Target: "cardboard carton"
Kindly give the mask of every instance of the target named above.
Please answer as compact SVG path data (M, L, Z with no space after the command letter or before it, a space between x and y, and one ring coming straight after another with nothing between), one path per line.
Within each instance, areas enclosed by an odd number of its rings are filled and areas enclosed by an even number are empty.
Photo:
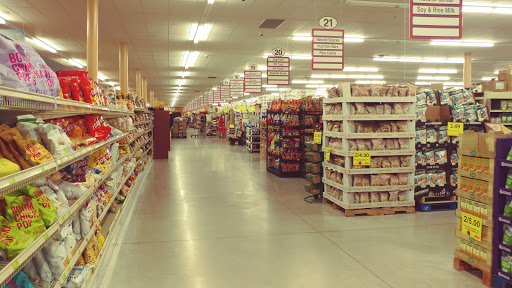
M482 84L482 89L485 93L485 91L499 92L503 92L507 91L506 81L502 81L498 80L499 81L491 80L493 81L484 82L480 83Z
M218 131L217 134L217 138L226 138L227 132L225 131Z
M451 119L449 106L428 106L425 115L427 121L438 122L446 121L450 121Z
M460 145L458 153L462 155L477 156L477 157L494 158L496 157L496 139L501 138L512 138L512 135L507 135L502 132L498 131L490 131L487 133L477 133L473 131L469 130L463 133L460 137Z
M504 81L505 83L505 91L512 91L512 70L508 69L506 70L500 70L498 76L498 80L500 81Z

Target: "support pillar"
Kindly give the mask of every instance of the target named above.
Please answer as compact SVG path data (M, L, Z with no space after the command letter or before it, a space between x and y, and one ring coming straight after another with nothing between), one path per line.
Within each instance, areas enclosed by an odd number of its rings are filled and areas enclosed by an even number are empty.
M88 76L94 80L94 81L98 81L98 4L99 0L87 0L87 64Z
M463 82L464 88L471 88L472 85L471 80L471 75L472 71L471 66L472 56L472 52L465 52L464 55L463 77Z
M124 42L121 42L119 46L119 68L120 82L121 92L125 95L129 94L128 93L128 43Z
M142 89L142 75L140 69L137 68L136 71L136 95L138 99L143 100Z
M151 106L154 106L155 97L154 95L154 91L152 88L150 91L150 102Z
M142 82L142 92L143 98L145 103L149 103L146 101L148 100L147 93L147 78L145 77L143 77Z

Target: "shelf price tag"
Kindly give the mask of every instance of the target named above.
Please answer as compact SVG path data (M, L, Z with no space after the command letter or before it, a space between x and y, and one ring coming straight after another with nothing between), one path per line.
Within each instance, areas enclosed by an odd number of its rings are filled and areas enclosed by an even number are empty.
M463 133L464 129L464 125L463 123L453 122L448 122L448 130L447 132L448 136L458 136Z
M247 111L247 110L245 106L241 106L240 109L242 113L248 112Z
M314 132L314 143L319 144L323 143L322 142L322 132Z
M234 124L230 124L229 127L230 128L235 128Z
M18 267L19 268L20 265L18 261L16 261L12 264L12 267L15 271Z
M482 227L482 219L480 218L467 213L461 212L462 216L462 219L461 232L466 235L478 241L481 241Z
M353 158L353 165L356 166L362 166L360 165L366 166L370 165L371 159L371 152L369 151L354 151Z
M330 154L331 154L333 149L329 147L327 149L326 147L326 152L325 159L328 161L330 161Z
M275 139L271 141L271 149L274 150L275 150Z

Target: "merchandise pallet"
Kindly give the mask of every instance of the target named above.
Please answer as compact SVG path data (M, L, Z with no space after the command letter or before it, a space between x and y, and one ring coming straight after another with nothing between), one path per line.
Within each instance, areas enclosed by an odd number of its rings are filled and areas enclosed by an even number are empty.
M340 83L343 97L324 99L324 119L323 147L322 151L326 152L324 164L324 191L323 195L329 205L334 205L347 216L352 216L361 214L372 215L387 215L399 212L414 213L415 208L414 193L415 149L415 111L416 97L358 97L352 96L352 83ZM394 166L386 166L382 168L379 164L364 166L354 165L354 155L356 151L361 152L369 152L376 163L392 160ZM357 114L363 104L365 108L389 105L396 106L400 114ZM391 130L374 130L382 122L392 127L396 125L403 132L387 132ZM360 148L359 142L370 143L371 150L366 143L364 150ZM335 161L344 165L336 165L330 158L335 157ZM383 183L375 182L371 184L371 180L378 181L382 177ZM382 145L376 146L378 143L389 143ZM388 200L393 194L393 200ZM395 147L389 144L395 143ZM397 183L401 185L392 185Z

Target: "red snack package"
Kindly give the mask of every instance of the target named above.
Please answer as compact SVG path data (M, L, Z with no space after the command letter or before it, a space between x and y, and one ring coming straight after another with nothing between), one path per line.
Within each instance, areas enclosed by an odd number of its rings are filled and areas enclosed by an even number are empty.
M92 89L92 87L91 83L89 79L84 77L80 77L82 78L79 78L81 91L85 102L91 104L93 104L93 101L91 93Z
M74 78L70 80L71 86L71 91L73 99L73 100L83 102L83 99L80 91L79 84L79 80L75 78Z
M70 81L68 79L64 78L60 78L59 80L61 89L62 89L62 95L64 99L70 99L72 98L71 95Z

